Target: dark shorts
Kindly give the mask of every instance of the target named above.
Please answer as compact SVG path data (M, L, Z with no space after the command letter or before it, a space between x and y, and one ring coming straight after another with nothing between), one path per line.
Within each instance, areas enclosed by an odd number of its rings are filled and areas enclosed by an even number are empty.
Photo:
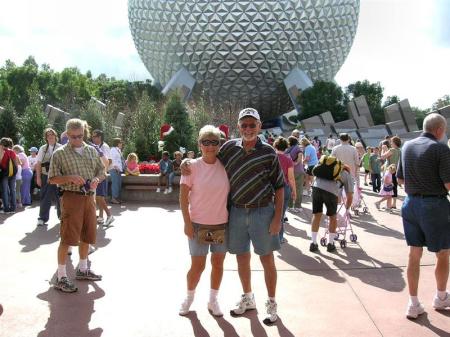
M327 209L326 215L331 216L335 215L337 213L338 197L334 194L316 187L312 187L312 213L315 214L319 213L323 213L323 205L324 203Z
M97 226L96 213L95 196L85 196L65 191L61 199L61 209L62 207L60 234L61 238L61 243L73 246L78 245L80 241L86 243L95 244L96 240L96 234Z
M408 246L421 247L426 246L430 252L438 252L441 250L450 248L450 203L446 197L428 197L424 198L419 196L407 196L402 206L401 212L403 220L403 224L405 236Z
M309 176L313 176L312 172L312 168L313 169L315 165L311 165L313 166L308 166L306 172Z
M96 196L106 197L108 192L107 193L108 187L108 183L107 179L105 179L99 184L98 185L96 191Z

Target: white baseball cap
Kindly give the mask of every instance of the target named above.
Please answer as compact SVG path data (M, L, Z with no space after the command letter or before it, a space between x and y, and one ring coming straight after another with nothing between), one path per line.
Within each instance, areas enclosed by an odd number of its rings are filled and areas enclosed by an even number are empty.
M245 117L252 117L259 121L260 121L260 117L258 112L256 109L250 108L245 108L239 112L239 117L238 119L240 120Z

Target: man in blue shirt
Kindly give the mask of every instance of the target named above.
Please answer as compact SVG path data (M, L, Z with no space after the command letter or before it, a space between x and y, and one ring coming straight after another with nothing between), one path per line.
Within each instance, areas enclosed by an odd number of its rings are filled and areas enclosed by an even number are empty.
M402 207L402 214L405 237L410 250L407 271L407 275L410 299L407 307L406 316L414 319L425 312L424 307L419 301L417 296L420 271L420 263L424 245L431 252L435 253L437 259L435 273L437 291L432 304L436 311L450 307L450 293L446 290L449 273L450 235L450 203L448 199L448 190L450 190L450 149L440 141L445 137L447 125L445 118L435 112L426 117L423 123L424 132L417 138L405 143L399 163L397 173L399 183L404 184L407 195Z

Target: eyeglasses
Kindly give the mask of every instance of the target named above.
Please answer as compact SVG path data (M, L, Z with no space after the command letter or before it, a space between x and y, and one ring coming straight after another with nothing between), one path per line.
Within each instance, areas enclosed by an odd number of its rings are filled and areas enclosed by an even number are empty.
M82 134L78 135L68 135L69 138L74 140L79 139L83 139L84 135Z
M257 125L256 123L252 123L248 124L246 123L242 123L241 125L240 123L240 128L244 129L248 128L255 129Z
M204 146L218 146L220 144L219 140L202 140L201 143Z

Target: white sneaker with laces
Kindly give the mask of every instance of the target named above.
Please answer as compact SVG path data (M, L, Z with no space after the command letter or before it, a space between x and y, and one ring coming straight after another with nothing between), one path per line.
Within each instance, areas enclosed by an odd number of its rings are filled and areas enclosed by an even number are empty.
M408 318L412 319L416 319L417 317L425 312L424 307L420 302L418 305L414 305L411 303L409 303L407 307L406 316Z
M262 321L266 324L268 324L276 322L278 318L277 313L277 304L275 301L267 300L265 305L266 309L267 317Z
M190 307L193 302L193 298L186 297L184 301L182 303L179 310L179 315L184 316L188 314L189 312Z
M247 310L251 310L256 309L256 306L254 296L248 297L244 294L241 297L240 301L236 304L236 308L231 310L231 314L234 315L241 315L247 311Z
M161 189L160 191L160 188L157 188L156 191L156 193L160 193Z
M208 302L208 311L214 316L219 317L223 316L223 313L221 309L217 300L216 301L210 302Z
M450 307L450 294L448 291L446 294L446 298L443 300L442 300L436 295L433 300L433 308L437 309L438 310L442 310L446 308Z
M103 225L105 227L107 227L111 225L111 223L115 221L115 219L112 215L108 217L107 218Z

